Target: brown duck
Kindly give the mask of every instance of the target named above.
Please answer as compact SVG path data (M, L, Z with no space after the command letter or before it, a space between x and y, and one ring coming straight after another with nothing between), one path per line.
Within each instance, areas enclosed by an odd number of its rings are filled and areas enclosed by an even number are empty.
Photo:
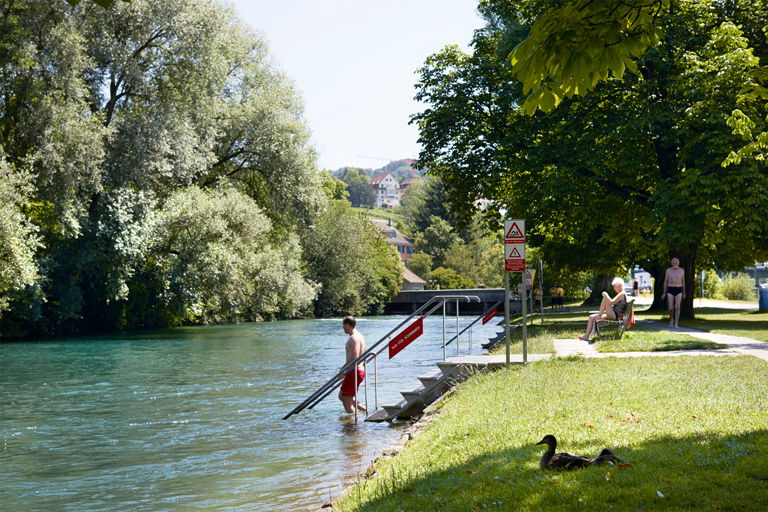
M610 449L606 448L596 457L589 458L567 453L555 453L557 442L556 438L552 435L546 435L537 445L545 444L549 446L542 456L540 462L541 469L558 470L568 470L584 468L594 464L617 463L623 462Z

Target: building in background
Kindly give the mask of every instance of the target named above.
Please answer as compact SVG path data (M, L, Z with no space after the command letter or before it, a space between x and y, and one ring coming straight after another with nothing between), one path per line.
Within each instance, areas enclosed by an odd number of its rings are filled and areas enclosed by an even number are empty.
M424 290L426 285L426 281L421 278L409 269L404 267L402 291L419 291Z
M391 219L389 220L372 220L372 222L381 229L385 236L386 241L391 245L395 246L400 256L400 260L404 262L411 258L414 253L413 242L412 240L401 233L392 225Z
M373 187L375 198L374 206L378 208L390 208L400 206L400 185L397 179L389 172L376 174L371 181L371 186Z

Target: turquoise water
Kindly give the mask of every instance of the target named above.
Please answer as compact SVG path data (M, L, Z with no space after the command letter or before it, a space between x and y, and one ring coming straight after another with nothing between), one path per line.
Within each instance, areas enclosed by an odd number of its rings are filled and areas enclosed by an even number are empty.
M353 421L333 395L315 408L283 421L282 417L334 373L343 362L345 337L338 319L181 328L128 335L0 344L0 511L123 511L212 510L241 511L314 510L362 472L377 454L401 435L402 427ZM401 389L416 387L416 376L434 368L434 362L442 358L440 317L427 319L424 335L394 359L379 364L379 405L396 400ZM358 325L370 344L396 325L403 317L362 318ZM447 323L455 333L455 317ZM369 400L373 408L373 389L370 385Z

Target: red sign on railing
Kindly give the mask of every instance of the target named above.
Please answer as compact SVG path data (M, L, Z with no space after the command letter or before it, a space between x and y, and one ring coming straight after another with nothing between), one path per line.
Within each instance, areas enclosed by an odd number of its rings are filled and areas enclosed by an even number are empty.
M389 342L389 359L393 358L398 353L416 339L423 334L423 317L421 317L415 321Z
M482 324L484 325L489 321L495 317L497 313L497 308L494 308L486 314L483 318L482 320Z

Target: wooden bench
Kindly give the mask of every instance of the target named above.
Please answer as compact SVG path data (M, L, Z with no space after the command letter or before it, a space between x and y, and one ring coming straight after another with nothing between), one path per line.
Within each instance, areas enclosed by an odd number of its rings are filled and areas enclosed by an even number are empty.
M600 340L617 340L621 339L625 330L629 328L629 322L632 316L634 304L634 300L632 300L627 302L623 313L615 320L600 319L596 321L595 327L596 325L597 339Z

